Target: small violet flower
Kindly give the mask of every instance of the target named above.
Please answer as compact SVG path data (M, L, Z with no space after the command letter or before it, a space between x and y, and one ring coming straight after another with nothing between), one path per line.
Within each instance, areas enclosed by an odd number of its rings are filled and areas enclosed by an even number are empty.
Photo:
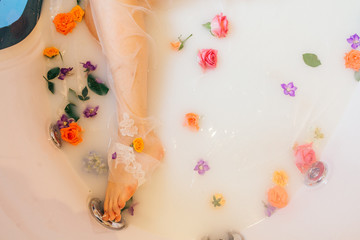
M208 171L210 168L207 163L207 162L201 159L202 160L199 160L196 166L195 165L194 171L197 171L200 175L204 175L206 171Z
M281 86L284 90L284 94L287 95L294 97L295 96L295 92L297 89L298 88L294 86L293 82L288 83L290 84L281 84Z
M57 121L57 125L59 129L65 128L69 127L69 124L75 121L73 120L75 119L69 118L64 114L63 114L60 119L60 120Z
M64 80L66 76L70 75L70 70L71 72L73 68L71 67L67 68L62 68L60 69L60 73L58 79L63 80Z
M97 65L92 65L90 61L85 62L87 63L80 63L84 66L82 67L85 68L85 72L91 73L89 72L94 71L95 71L97 67Z
M128 209L129 214L132 216L134 216L134 212L135 208L134 210L135 206L139 203L135 203L131 205Z
M87 107L84 111L83 113L86 118L90 118L93 117L97 115L97 112L99 108L99 106L94 107L96 108L91 107Z
M347 39L347 41L350 45L351 43L351 47L354 49L357 49L360 45L360 38L357 34L353 34L355 35L349 36L351 37Z
M112 155L112 158L114 161L117 157L117 153L115 151Z
M272 215L276 210L276 208L269 204L265 204L264 202L265 211L265 215L268 217L272 216Z

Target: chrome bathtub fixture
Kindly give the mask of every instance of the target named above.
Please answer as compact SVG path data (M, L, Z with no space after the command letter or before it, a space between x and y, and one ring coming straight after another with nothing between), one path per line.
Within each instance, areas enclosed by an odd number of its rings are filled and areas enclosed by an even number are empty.
M243 240L243 238L239 233L235 232L228 232L228 236L229 238L227 239L232 240Z
M325 180L327 173L327 168L326 164L320 161L318 161L313 164L312 165L306 173L305 176L305 184L309 186L317 185Z
M50 124L49 129L49 134L52 141L57 148L61 148L62 144L61 135L59 129L56 124Z
M104 221L102 220L103 212L103 205L101 201L97 198L92 198L89 202L89 209L91 214L95 219L95 220L103 226L109 229L114 230L120 230L126 227L126 224L124 220L123 219L119 222L108 221Z
M212 236L214 237L206 236L201 239L202 240L243 240L245 239L241 236L242 235L236 232L227 232L227 233L223 235L226 235L221 237L217 236L216 237Z

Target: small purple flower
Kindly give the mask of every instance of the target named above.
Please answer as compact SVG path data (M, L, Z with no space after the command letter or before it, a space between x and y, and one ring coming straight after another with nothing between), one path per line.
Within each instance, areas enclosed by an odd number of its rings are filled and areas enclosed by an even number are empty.
M58 79L63 80L64 80L66 76L70 75L70 70L71 72L73 68L71 67L67 68L62 68L60 69L60 73Z
M350 45L351 43L351 47L354 49L357 49L360 45L360 38L357 34L353 34L355 35L349 36L351 37L347 39L347 41Z
M272 215L276 210L276 208L269 204L265 204L264 202L265 211L265 215L268 217L272 216Z
M90 61L85 62L87 63L81 63L86 70L84 71L90 73L91 71L95 71L97 67L97 65L92 65Z
M284 90L284 94L287 95L294 97L295 96L295 92L297 89L298 88L294 86L293 82L288 83L290 84L281 84L281 86Z
M207 162L201 159L200 159L194 169L194 171L199 171L197 172L201 175L204 175L206 171L208 171L210 168L207 163Z
M69 118L64 114L63 114L60 119L60 120L57 121L57 125L59 129L64 128L65 128L69 127L69 124L75 121L73 120L75 119Z
M134 207L139 203L135 203L131 205L128 209L129 214L132 216L134 216Z
M117 153L115 151L112 155L112 158L114 161L117 157Z
M83 113L86 118L90 118L93 117L97 115L97 112L99 108L99 106L94 107L96 108L91 107L87 107L84 111Z

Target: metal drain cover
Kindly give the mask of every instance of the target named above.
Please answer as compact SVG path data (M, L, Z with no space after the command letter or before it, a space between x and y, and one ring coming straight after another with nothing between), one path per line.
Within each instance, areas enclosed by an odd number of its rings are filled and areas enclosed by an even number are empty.
M126 227L126 224L124 220L122 218L120 222L107 221L103 221L102 219L103 213L103 205L101 201L97 198L94 198L89 201L89 209L91 214L95 219L95 220L103 226L109 229L114 230L120 230Z

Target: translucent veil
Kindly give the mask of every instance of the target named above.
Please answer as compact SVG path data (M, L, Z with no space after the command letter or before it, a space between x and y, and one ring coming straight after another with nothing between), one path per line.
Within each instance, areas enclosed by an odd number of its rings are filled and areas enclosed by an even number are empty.
M138 180L138 185L142 184L159 163L158 159L146 154L146 150L140 153L135 151L130 145L133 138L141 138L148 147L154 144L154 139L151 133L154 128L155 121L151 118L141 114L131 106L134 92L139 90L138 85L142 85L140 92L134 94L141 94L142 103L146 103L147 94L146 89L147 85L148 59L148 51L147 42L152 38L145 32L145 26L144 15L151 13L149 1L141 1L141 4L133 5L118 1L114 0L108 1L105 5L102 1L89 0L90 4L94 23L99 40L108 65L108 78L111 88L114 90L118 108L118 118L119 125L118 133L120 138L115 137L112 143L108 154L109 174L109 180L114 182L123 181L124 178L119 178L118 168L124 168L126 172L131 173L134 178ZM127 14L122 15L118 14L119 12Z

